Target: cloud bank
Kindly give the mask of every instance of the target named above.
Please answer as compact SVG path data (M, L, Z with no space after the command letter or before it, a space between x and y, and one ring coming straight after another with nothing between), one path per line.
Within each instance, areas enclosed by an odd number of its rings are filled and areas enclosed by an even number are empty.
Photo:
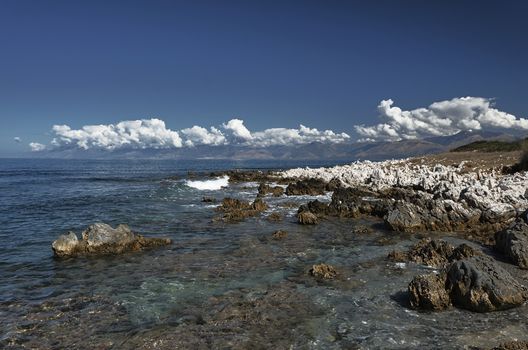
M116 124L98 125L88 125L78 129L73 129L67 125L56 125L52 126L53 138L49 146L31 142L30 147L32 151L74 148L85 150L94 149L110 151L121 149L160 149L190 147L202 145L214 146L225 145L240 145L252 147L263 147L281 145L297 145L315 142L326 143L343 143L351 137L345 133L336 133L330 130L321 131L300 125L299 129L275 128L252 132L244 125L244 121L239 119L233 119L223 124L218 128L214 127L206 128L199 126L174 131L167 128L164 121L159 119L144 119L142 120L123 121Z
M378 111L383 122L374 126L356 125L355 130L363 138L358 141L396 141L404 139L418 139L433 136L446 136L455 134L461 131L489 129L507 129L516 128L528 130L528 120L524 118L518 118L512 115L494 108L491 99L476 97L462 97L433 103L427 108L420 108L407 111L394 106L393 99L382 100L378 106Z

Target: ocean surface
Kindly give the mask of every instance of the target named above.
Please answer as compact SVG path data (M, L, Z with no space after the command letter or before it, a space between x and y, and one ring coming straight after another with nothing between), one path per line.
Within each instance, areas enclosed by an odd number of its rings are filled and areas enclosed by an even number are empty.
M205 349L209 348L236 349L254 348L289 349L465 348L494 345L501 341L523 338L527 331L526 306L503 312L480 314L455 309L440 313L417 312L408 308L405 301L407 285L415 274L430 272L429 268L412 264L394 264L385 258L393 249L404 249L418 240L421 235L403 235L385 231L381 222L374 220L327 220L316 226L300 226L294 221L298 205L314 199L329 201L331 195L263 198L271 207L262 215L234 224L214 221L216 203L203 203L201 197L255 199L258 183L227 184L227 178L211 178L200 174L229 169L286 169L291 167L333 165L329 162L213 161L91 160L52 160L2 159L0 166L0 349L36 349ZM105 222L114 226L123 222L142 235L170 237L174 244L160 249L114 256L55 260L51 248L52 241L69 230L79 233L94 222ZM307 273L312 265L321 262L335 265L340 273L338 280L325 282L316 281ZM288 231L288 237L279 241L271 239L271 234L279 229ZM284 218L277 222L266 219L274 211ZM442 237L455 243L460 241L453 237Z

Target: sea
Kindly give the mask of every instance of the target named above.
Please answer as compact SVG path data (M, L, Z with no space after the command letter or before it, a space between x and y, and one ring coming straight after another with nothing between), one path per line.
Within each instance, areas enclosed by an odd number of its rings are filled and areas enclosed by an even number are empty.
M526 306L506 311L483 314L454 309L439 313L415 311L407 305L407 285L416 274L435 271L429 267L388 261L386 257L393 250L404 250L430 232L407 235L387 231L379 219L324 219L318 226L297 225L295 215L299 206L311 200L330 201L332 195L264 197L270 208L261 214L238 223L226 223L216 219L220 213L215 209L224 197L231 197L251 201L256 198L258 183L230 183L227 177L209 175L224 170L263 170L336 165L330 161L133 160L0 159L0 349L384 349L433 348L440 349L486 347L504 341L522 338L527 332ZM123 223L141 235L169 237L174 242L168 247L121 255L64 259L54 258L50 244L60 235L72 230L78 234L97 221L114 226ZM333 280L317 280L309 274L310 267L321 262L336 266L338 277ZM271 235L278 230L287 231L287 237L276 241ZM454 236L439 236L454 243L461 241ZM281 220L270 220L271 213L278 213ZM215 198L216 202L202 202L203 197Z

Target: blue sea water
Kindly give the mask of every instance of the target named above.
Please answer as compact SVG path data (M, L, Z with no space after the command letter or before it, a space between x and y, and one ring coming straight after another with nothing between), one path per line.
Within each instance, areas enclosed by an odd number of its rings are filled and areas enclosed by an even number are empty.
M294 215L299 205L313 199L328 200L331 196L263 198L271 206L264 214L237 224L227 224L215 221L215 204L201 202L203 195L219 200L227 196L251 200L255 199L258 183L231 184L226 188L205 191L185 185L190 172L206 174L212 171L235 169L283 169L300 166L334 165L329 162L221 161L87 160L2 159L0 165L0 348L131 348L189 348L189 344L196 344L196 348L248 348L256 341L263 348L312 348L316 349L433 347L442 348L481 346L522 336L526 333L525 308L483 315L457 310L436 314L416 312L407 308L403 297L407 284L424 267L389 263L385 258L392 249L403 249L419 238L385 232L378 221L339 220L325 221L313 228L296 225ZM78 233L94 222L126 223L136 232L149 236L170 237L174 243L169 247L121 256L69 259L54 259L50 245L57 236L70 230ZM307 273L312 264L326 262L338 267L341 276L338 282L316 283ZM288 237L281 242L270 239L271 233L279 229L288 230ZM356 234L357 225L372 227L372 234ZM281 213L283 220L276 223L265 218L273 212Z

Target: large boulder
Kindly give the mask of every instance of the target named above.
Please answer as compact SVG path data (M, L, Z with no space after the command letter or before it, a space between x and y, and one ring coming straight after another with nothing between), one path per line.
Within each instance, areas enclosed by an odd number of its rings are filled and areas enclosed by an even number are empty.
M515 224L506 229L495 234L495 249L500 252L506 255L518 266L523 269L528 269L528 225L522 219L518 219Z
M385 219L386 224L393 230L397 231L408 232L412 232L426 229L423 222L423 218L420 209L413 204L401 201L396 202L394 207L387 215Z
M489 257L480 255L471 258L457 261L452 263L447 270L447 281L446 286L449 291L452 303L456 306L478 312L485 312L508 309L522 304L528 297L527 289Z
M91 255L118 254L130 251L138 251L152 247L157 247L170 244L171 240L167 238L148 238L138 234L133 233L127 225L118 225L114 230L110 225L103 223L97 223L89 226L86 230L82 232L82 238L80 241L74 232L70 232L64 235L59 236L52 244L52 248L55 256L60 257L73 257L81 255Z
M427 310L432 310L436 311L443 310L451 306L451 302L450 297L445 285L446 281L445 275L429 274L427 275L419 275L413 278L408 287L409 295L409 299L411 307Z

